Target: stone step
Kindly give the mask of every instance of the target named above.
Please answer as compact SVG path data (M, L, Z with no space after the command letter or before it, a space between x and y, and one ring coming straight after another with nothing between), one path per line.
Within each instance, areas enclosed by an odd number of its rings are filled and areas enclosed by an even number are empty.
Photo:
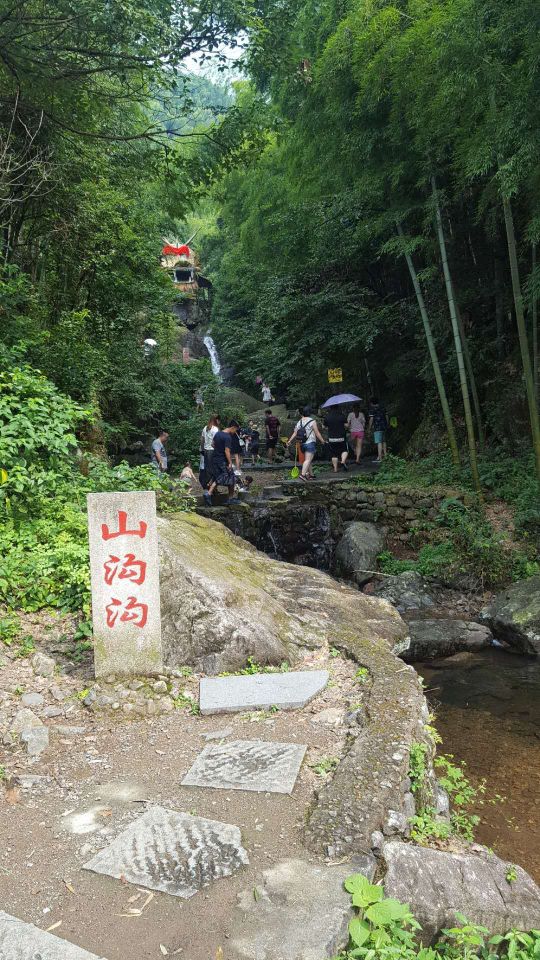
M188 900L214 880L230 876L250 861L242 845L240 828L233 825L153 806L124 830L106 847L84 865L84 869L115 878L124 878L127 882ZM78 960L75 954L72 960Z
M40 960L100 960L97 956L71 943L8 914L0 910L0 957L6 960L30 960L30 958L40 958Z
M202 678L199 687L199 706L202 715L229 713L274 707L281 709L290 709L301 708L326 687L330 674L325 670L311 670L309 671L292 671L284 673L270 673L239 676Z
M221 744L211 744L202 751L182 781L182 786L192 786L215 789L252 791L262 793L273 793L292 794L307 747L303 744L249 740L239 740Z
M282 485L280 484L278 485L271 485L267 486L263 489L262 494L263 499L268 500L280 500L285 498L285 496Z

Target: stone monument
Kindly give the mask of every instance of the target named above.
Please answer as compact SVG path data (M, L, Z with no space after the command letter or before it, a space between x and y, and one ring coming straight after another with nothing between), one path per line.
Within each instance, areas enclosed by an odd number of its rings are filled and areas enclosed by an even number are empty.
M121 493L117 492L89 494L87 499L89 533L95 668L96 676L115 675L151 675L163 672L160 603L158 545L155 493L151 491Z

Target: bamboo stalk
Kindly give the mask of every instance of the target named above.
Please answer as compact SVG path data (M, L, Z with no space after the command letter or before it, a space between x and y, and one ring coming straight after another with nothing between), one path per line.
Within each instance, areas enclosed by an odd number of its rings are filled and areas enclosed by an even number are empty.
M447 432L453 462L456 466L460 467L460 457L452 417L449 406L445 387L441 372L437 353L434 341L430 322L422 292L414 264L410 255L404 248L404 254L414 288L423 325L438 392ZM401 224L396 220L397 231L401 241L405 239Z
M521 290L513 216L509 197L502 192L502 198L510 265L518 335L526 389L537 475L540 480L540 421L535 394L535 388L524 314L523 300Z
M537 300L535 280L534 274L536 270L536 246L535 242L532 246L533 291L532 300L532 350L533 372L534 394L537 406L540 398L539 393L539 368L538 319Z
M467 373L472 397L478 436L478 442L481 450L484 448L485 440L480 404L476 384L476 380L473 368L467 339L463 325L461 313L457 299L454 292L454 300L458 321L459 330Z
M435 205L436 225L451 321L454 339L464 409L471 469L474 486L477 492L481 497L481 487L476 454L476 445L465 365L460 336L458 319L454 296L453 287L449 268L440 207L435 176L431 176L432 191Z

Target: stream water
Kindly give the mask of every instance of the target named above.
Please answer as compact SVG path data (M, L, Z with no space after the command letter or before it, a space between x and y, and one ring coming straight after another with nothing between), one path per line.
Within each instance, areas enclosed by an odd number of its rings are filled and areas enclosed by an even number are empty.
M476 654L416 665L426 684L429 699L437 715L436 725L443 739L442 752L453 754L455 758L466 763L469 776L475 784L485 778L487 782L486 801L475 810L481 818L476 837L503 858L521 864L540 883L540 661L515 655L495 648ZM503 802L490 802L497 794L505 798Z

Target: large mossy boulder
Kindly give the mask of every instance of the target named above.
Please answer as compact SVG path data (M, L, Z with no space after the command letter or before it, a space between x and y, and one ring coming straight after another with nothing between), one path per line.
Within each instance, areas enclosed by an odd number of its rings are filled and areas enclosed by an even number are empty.
M346 528L336 547L335 556L335 569L338 574L350 578L360 586L371 580L376 569L377 558L384 548L384 539L383 530L371 523L358 521L349 523Z
M397 611L385 600L367 596L318 570L273 560L233 534L221 524L194 514L184 514L160 523L162 623L164 655L169 667L188 663L208 674L240 668L250 656L260 663L299 663L314 650L335 647L362 666L358 689L365 721L331 781L321 788L306 821L305 840L310 850L332 856L371 851L371 833L382 828L390 811L402 812L411 744L422 739L427 708L416 672L395 655L407 643L407 627Z
M328 575L312 568L289 564L270 558L233 534L221 524L195 514L181 514L173 519L160 522L160 573L163 641L165 660L169 666L190 664L209 674L238 669L250 656L262 664L297 663L308 651L352 637L357 645L366 644L366 651L373 653L376 647L386 653L395 647L402 648L408 630L398 613L384 600L368 597L334 580Z
M536 656L540 656L540 575L514 583L498 594L494 598L481 612L481 619L488 624L497 639L522 653Z

